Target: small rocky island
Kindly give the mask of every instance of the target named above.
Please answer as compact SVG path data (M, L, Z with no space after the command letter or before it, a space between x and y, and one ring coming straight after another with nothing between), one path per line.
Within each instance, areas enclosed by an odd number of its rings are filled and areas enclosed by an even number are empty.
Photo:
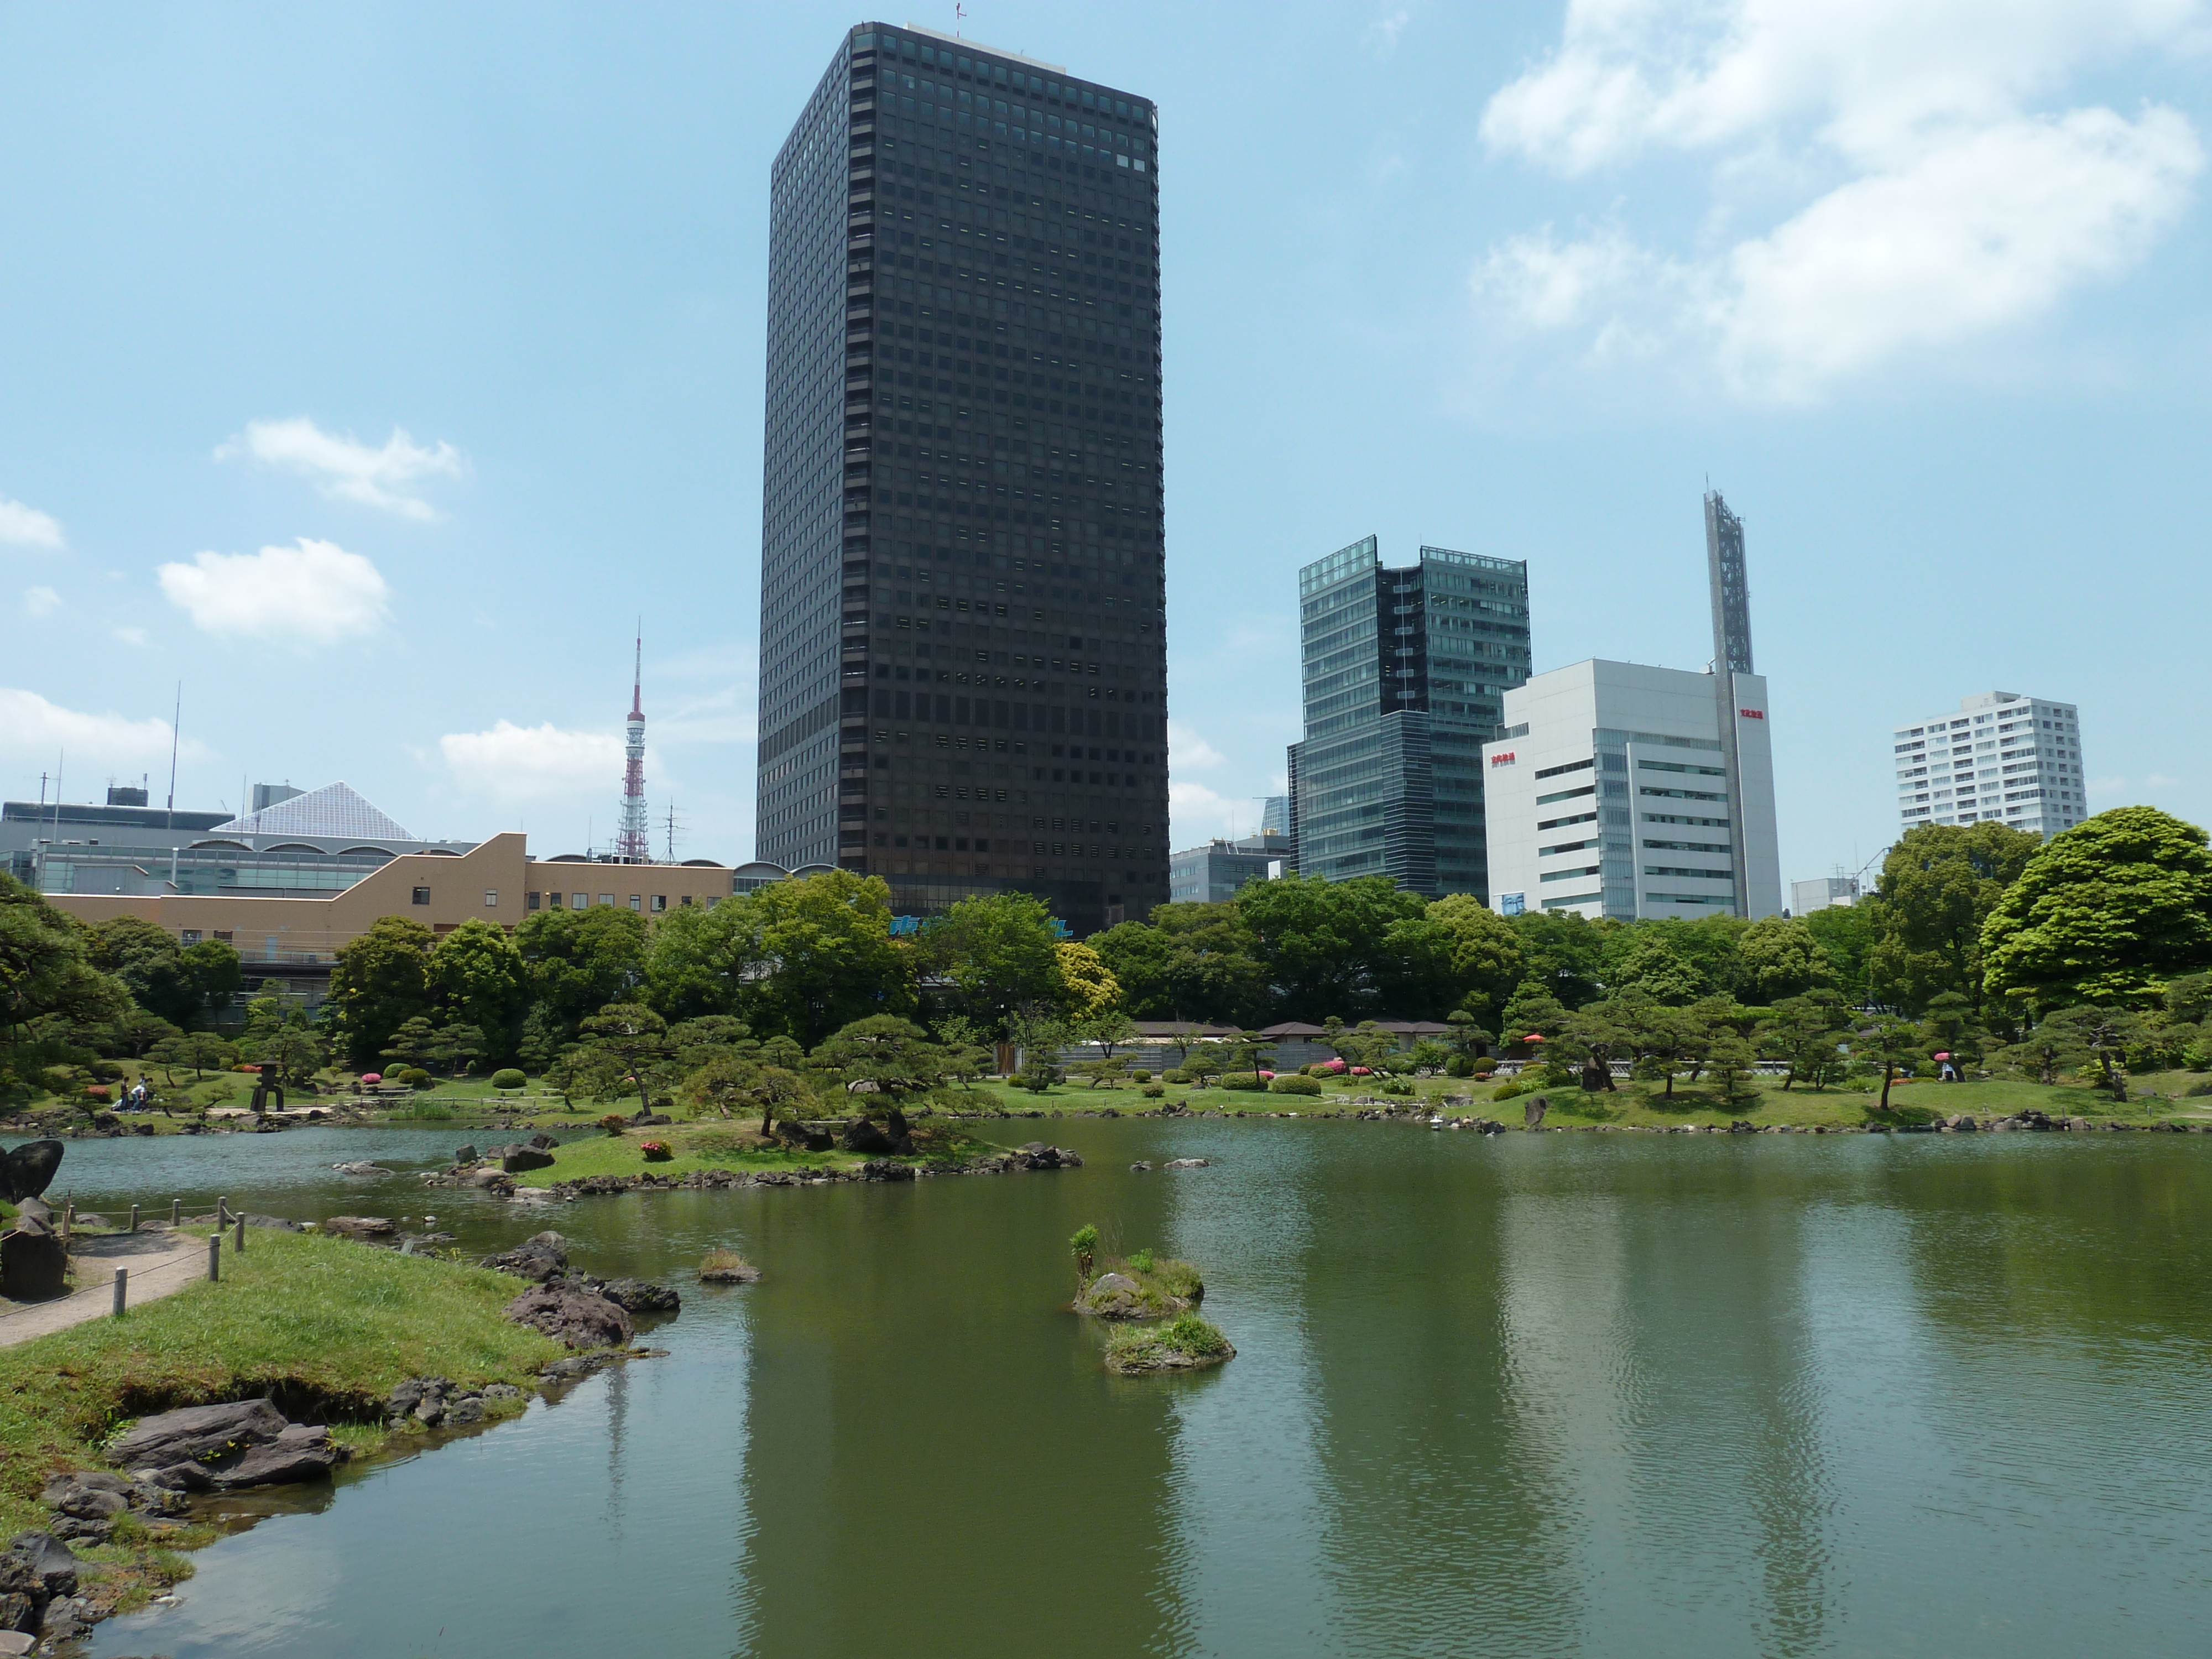
M1237 1352L1222 1333L1195 1311L1206 1293L1202 1278L1193 1264L1143 1249L1105 1261L1105 1271L1091 1276L1097 1232L1087 1226L1072 1240L1081 1290L1073 1304L1078 1313L1116 1325L1107 1346L1106 1365L1122 1375L1199 1370L1222 1364Z

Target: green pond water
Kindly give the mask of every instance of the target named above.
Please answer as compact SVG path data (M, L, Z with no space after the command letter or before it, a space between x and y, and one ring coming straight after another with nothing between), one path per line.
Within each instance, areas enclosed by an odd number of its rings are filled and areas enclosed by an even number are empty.
M500 1248L551 1224L582 1267L677 1282L684 1310L648 1334L669 1356L613 1370L503 1426L348 1472L327 1493L221 1505L255 1518L201 1553L180 1605L102 1626L94 1654L392 1656L1404 1656L2148 1655L2202 1651L2212 1598L2212 1143L2202 1138L1468 1136L1383 1124L1079 1121L1053 1131L1091 1160L1082 1170L882 1185L620 1197L528 1212L471 1195L331 1175L342 1157L426 1168L454 1136L401 1130L72 1144L61 1182L84 1205L213 1199L293 1215L432 1212L469 1248ZM1241 1357L1198 1377L1121 1380L1101 1370L1099 1338L1067 1313L1066 1236L1084 1221L1202 1264L1212 1316ZM701 1288L690 1270L715 1244L741 1248L769 1273L755 1288ZM1130 1161L1195 1155L1212 1169L1134 1175Z

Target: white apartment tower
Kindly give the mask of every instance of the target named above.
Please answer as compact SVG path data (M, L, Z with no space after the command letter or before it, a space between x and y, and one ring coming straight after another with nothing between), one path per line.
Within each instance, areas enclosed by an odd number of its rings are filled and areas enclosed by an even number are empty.
M1959 710L1895 729L1893 738L1900 819L1904 830L1926 823L1963 824L1990 821L2049 836L2081 822L2087 816L2076 706L1999 690L1962 698Z
M1756 920L1783 909L1765 680L1753 669L1741 522L1713 492L1705 501L1714 632L1714 665L1705 674L1595 659L1544 673L1504 691L1501 734L1484 749L1490 905L1502 915L1542 908L1625 920L1733 914Z

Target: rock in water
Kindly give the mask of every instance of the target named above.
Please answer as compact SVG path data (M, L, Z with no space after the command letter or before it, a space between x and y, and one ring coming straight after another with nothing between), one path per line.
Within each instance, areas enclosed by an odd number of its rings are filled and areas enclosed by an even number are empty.
M479 1265L542 1284L566 1273L569 1264L563 1238L559 1234L549 1231L538 1234L515 1249L484 1258Z
M1524 1127L1532 1129L1541 1125L1547 1111L1549 1103L1546 1097L1540 1095L1529 1100L1524 1106Z
M321 1225L325 1233L361 1237L390 1237L396 1232L396 1224L391 1218L369 1217L337 1216L327 1218Z
M213 1470L214 1483L221 1490L237 1490L260 1485L292 1484L325 1479L343 1455L342 1449L331 1442L326 1426L289 1424L272 1443L250 1449L236 1463Z
M510 1146L505 1150L501 1158L501 1169L507 1173L523 1172L550 1167L556 1162L549 1152L525 1145Z
M1204 1158L1190 1158L1169 1160L1161 1166L1164 1170L1182 1170L1210 1167L1210 1159Z
M650 1314L673 1314L680 1310L680 1296L672 1288L629 1277L607 1282L599 1293L633 1316Z
M56 1139L43 1139L24 1143L8 1152L0 1166L0 1182L5 1182L7 1198L10 1202L40 1196L47 1189L57 1173L65 1151L64 1142Z
M16 1227L0 1237L0 1294L18 1301L46 1300L66 1294L67 1249L63 1240L40 1222L19 1216Z
M475 1162L478 1156L477 1149L472 1143L458 1148L454 1154L454 1161L458 1164L470 1164Z
M629 1344L635 1330L628 1313L611 1300L563 1285L543 1285L526 1291L514 1299L504 1310L507 1319L535 1328L576 1350Z
M1080 1301L1080 1310L1097 1317L1110 1320L1124 1320L1146 1317L1148 1312L1140 1298L1140 1288L1135 1280L1118 1273L1108 1272L1093 1281Z
M335 1164L331 1168L337 1172L349 1176L373 1176L392 1174L392 1170L370 1160L359 1160Z

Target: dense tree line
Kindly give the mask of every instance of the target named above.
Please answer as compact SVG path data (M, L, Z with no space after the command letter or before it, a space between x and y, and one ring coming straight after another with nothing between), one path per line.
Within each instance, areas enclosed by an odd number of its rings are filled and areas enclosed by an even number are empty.
M228 945L182 945L154 925L127 916L88 927L0 877L0 1090L50 1085L52 1068L125 1058L195 1069L272 1060L301 1078L334 1060L360 1070L523 1067L594 1088L700 1080L692 1092L758 1091L763 1067L789 1075L830 1045L871 1021L886 1053L932 1038L939 1068L975 1070L998 1042L1047 1048L1073 1033L1114 1045L1138 1018L1252 1028L1288 1018L1352 1030L1372 1018L1451 1019L1462 1061L1486 1048L1545 1052L1606 1088L1615 1060L1655 1079L1732 1073L1763 1055L1817 1086L1846 1065L1999 1066L2045 1079L2083 1068L2117 1089L2131 1069L2212 1064L2212 859L2204 832L2150 807L2101 814L2045 842L1996 824L1919 827L1899 840L1864 902L1802 917L1614 922L1557 912L1500 917L1466 894L1426 902L1379 878L1255 882L1227 903L1170 903L1079 944L1061 939L1044 905L1020 894L969 899L909 935L893 936L885 883L833 872L649 919L619 907L537 913L512 932L477 920L440 935L405 917L385 917L338 952L327 1001L313 1014L271 983L232 1022L242 965Z

